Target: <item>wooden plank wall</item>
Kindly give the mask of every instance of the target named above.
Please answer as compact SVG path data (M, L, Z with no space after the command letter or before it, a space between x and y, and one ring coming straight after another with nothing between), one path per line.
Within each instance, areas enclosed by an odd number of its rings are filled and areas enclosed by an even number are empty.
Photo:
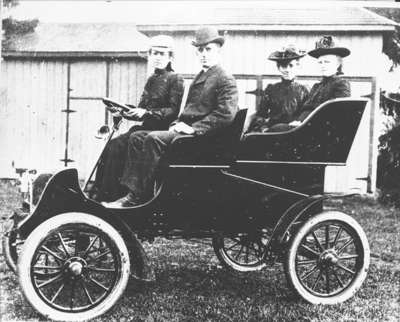
M64 164L59 160L64 158L66 129L66 113L61 111L67 109L67 86L68 60L8 59L2 62L1 87L5 89L0 101L0 143L2 151L0 158L0 177L15 177L15 170L10 166L34 168L42 172L53 172L63 168ZM75 160L69 166L80 168L80 175L85 176L103 143L94 138L97 128L105 122L105 109L100 100L84 99L71 99L75 97L82 97L89 98L109 96L122 101L137 104L146 79L146 63L143 59L115 60L109 62L109 88L107 92L107 64L105 60L90 60L86 59L70 61L70 69L71 78L70 83L70 109L76 111L69 115L70 121L68 158ZM122 130L130 126L126 124Z
M13 175L12 162L18 167L38 168L48 171L61 164L57 159L61 158L64 146L64 134L65 130L64 117L61 111L66 105L67 81L67 62L61 61L5 60L2 64L1 86L5 88L5 94L0 105L1 124L0 129L0 136L2 152L0 158L0 177L8 177Z

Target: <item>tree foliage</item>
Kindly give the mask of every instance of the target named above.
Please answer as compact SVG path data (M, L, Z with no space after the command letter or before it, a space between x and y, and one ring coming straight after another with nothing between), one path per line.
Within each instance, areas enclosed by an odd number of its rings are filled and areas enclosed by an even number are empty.
M380 136L379 141L378 169L377 178L377 185L380 190L380 201L391 204L400 208L400 93L393 93L381 92L380 106L382 111L391 121L387 126L386 132ZM392 70L400 65L400 27L396 25L395 32L384 34L383 51L392 61ZM373 12L400 23L400 8L370 8ZM398 84L393 84L400 86L400 80L398 80Z
M19 2L19 0L3 0L3 6L8 8L11 7L16 6Z
M400 26L396 26L394 33L386 33L384 36L383 48L383 52L390 58L393 63L392 69L400 64ZM396 22L400 23L400 8L370 8L368 9L380 15L390 19Z
M378 168L377 179L377 185L380 190L380 199L383 203L392 204L400 209L400 93L382 93L381 98L381 107L384 114L391 117L392 122L388 125L385 133L379 137L379 143Z
M34 32L35 29L38 24L38 19L28 20L17 20L11 17L7 17L2 20L2 29L3 33L2 42L2 50L8 50L13 38L25 35L25 34ZM3 0L3 7L10 8L15 6L19 4L19 0Z
M388 203L400 208L400 93L391 93L381 92L380 106L382 111L391 121L387 126L386 133L380 136L379 141L378 171L377 178L377 185L380 190L380 200L385 203ZM392 61L392 70L400 65L400 26L396 26L394 33L389 33L384 36L383 51ZM400 23L400 8L375 8L371 9L376 13L392 20ZM400 79L397 85L400 87Z

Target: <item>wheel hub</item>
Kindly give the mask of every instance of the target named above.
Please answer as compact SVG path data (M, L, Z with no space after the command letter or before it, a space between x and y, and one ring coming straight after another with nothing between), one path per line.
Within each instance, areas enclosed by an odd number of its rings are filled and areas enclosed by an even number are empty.
M339 260L338 256L334 249L327 249L321 254L319 258L319 262L322 267L332 266L337 264Z
M73 276L77 276L81 275L83 267L83 265L81 263L77 262L72 262L74 263L70 263L69 268L68 266L69 271Z
M83 259L79 257L74 257L67 260L64 265L64 270L65 272L73 277L77 277L81 276L86 266L86 261Z

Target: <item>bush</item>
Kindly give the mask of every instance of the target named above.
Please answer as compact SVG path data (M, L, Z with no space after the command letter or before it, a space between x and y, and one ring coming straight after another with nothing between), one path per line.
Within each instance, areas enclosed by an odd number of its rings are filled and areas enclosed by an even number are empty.
M400 209L400 93L389 93L391 94L382 93L381 98L381 108L385 115L390 116L393 122L388 127L386 133L379 138L379 151L378 162L377 185L381 191L379 199L382 202L386 204L391 204Z

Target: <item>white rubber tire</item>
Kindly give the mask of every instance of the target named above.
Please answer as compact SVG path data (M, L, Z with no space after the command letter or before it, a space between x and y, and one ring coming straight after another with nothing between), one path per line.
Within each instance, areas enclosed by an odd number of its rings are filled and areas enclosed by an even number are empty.
M285 270L289 285L297 294L306 301L312 304L319 304L332 305L344 302L353 296L361 286L365 279L366 278L370 261L370 251L367 238L361 226L350 216L338 211L327 211L312 217L304 223L296 233L291 242L288 250L285 265ZM363 250L363 255L361 268L359 269L355 278L350 284L339 293L329 297L316 296L308 291L301 283L296 272L295 265L296 254L301 242L313 227L325 221L332 221L332 220L344 223L346 225L351 227L358 236Z
M95 216L78 212L61 214L47 220L33 230L26 240L20 257L18 261L18 266L19 282L24 295L31 305L41 314L47 318L58 321L80 321L89 320L101 315L108 311L119 299L122 295L128 282L130 273L130 263L128 250L124 241L118 231L105 221ZM31 277L31 263L37 248L47 236L64 225L70 225L72 224L83 224L94 227L105 233L116 246L119 251L120 261L120 276L109 295L95 307L83 312L75 313L64 312L49 306L37 293L32 284Z

